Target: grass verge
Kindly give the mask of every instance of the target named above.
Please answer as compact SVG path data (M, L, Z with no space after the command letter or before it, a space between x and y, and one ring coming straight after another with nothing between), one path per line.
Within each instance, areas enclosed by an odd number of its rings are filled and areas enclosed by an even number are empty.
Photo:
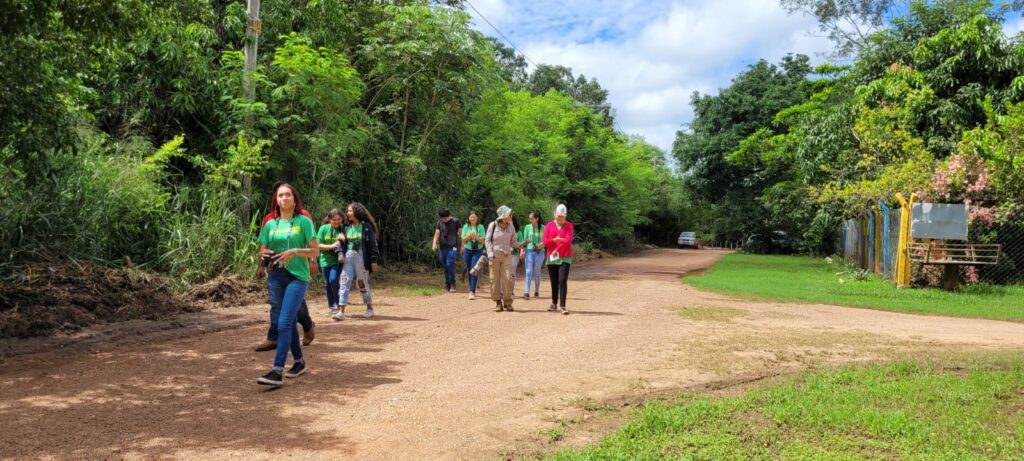
M848 276L836 276L842 269L839 265L829 264L823 259L806 257L730 254L721 259L714 267L702 274L686 277L685 282L699 289L757 299L817 303L905 312L1018 321L1024 321L1024 287L968 286L960 293L950 293L935 289L897 289L893 284L871 274L864 280L854 280Z
M651 460L674 459L701 460L793 459L818 460L903 459L1011 460L1024 459L1024 358L997 354L954 363L906 361L883 365L814 372L734 398L715 399L704 396L684 396L675 401L650 403L640 410L631 423L596 446L581 450L566 450L545 458L552 461L589 460Z

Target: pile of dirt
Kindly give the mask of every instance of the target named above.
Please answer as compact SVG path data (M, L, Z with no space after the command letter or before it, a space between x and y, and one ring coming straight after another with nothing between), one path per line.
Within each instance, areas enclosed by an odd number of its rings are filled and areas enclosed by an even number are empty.
M0 283L0 338L44 336L57 331L72 331L88 325L137 319L160 320L182 312L196 312L203 309L179 297L168 280L135 268L112 268L89 262L67 262L59 264L40 264L28 267L18 278Z
M231 307L257 304L266 302L266 290L260 285L251 281L235 276L220 276L215 279L204 284L196 286L190 289L186 298L191 302L199 305L206 305L212 307Z
M586 252L583 248L574 246L573 251L573 262L582 262L615 257L612 253L599 249L592 249Z

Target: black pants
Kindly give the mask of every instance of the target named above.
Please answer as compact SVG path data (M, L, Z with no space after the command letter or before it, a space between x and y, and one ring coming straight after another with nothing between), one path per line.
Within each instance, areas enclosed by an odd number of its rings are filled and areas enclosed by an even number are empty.
M552 304L558 303L560 307L566 307L567 289L567 283L571 264L566 263L562 263L558 265L548 265L549 277L551 285L551 294Z

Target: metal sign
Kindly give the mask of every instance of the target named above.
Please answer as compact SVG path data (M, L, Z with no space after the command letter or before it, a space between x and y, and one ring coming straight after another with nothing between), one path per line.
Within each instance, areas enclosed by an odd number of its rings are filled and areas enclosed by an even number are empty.
M969 210L967 205L961 204L927 203L915 203L912 207L911 238L918 239L961 240L965 242L968 238L968 218Z

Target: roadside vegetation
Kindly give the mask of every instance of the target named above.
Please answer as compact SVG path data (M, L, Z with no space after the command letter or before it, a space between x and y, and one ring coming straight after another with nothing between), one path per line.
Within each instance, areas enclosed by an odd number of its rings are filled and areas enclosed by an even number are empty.
M1000 354L940 360L902 361L888 364L809 372L797 378L751 390L738 397L717 398L705 395L687 395L646 404L624 428L593 447L581 450L566 450L544 458L549 461L686 459L691 460L761 460L784 459L823 460L948 459L971 460L1013 460L1024 456L1024 359Z
M1024 321L1024 286L1010 286L971 285L956 293L946 292L936 288L898 289L890 282L862 270L822 258L794 256L731 254L724 257L704 274L685 277L685 283L700 289L757 300L825 304L876 309L900 312L1019 321Z

